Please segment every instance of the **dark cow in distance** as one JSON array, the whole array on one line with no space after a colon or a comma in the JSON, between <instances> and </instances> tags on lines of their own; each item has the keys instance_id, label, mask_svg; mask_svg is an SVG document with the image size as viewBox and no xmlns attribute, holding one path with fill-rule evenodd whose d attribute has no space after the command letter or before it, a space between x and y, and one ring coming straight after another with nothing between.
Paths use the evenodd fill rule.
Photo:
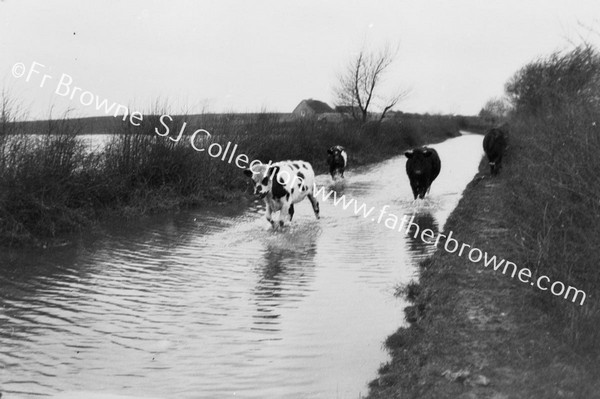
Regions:
<instances>
[{"instance_id":1,"label":"dark cow in distance","mask_svg":"<svg viewBox=\"0 0 600 399\"><path fill-rule=\"evenodd\" d=\"M486 134L483 141L483 148L487 157L489 162L491 175L497 175L501 167L501 163L503 155L507 146L507 135L504 130L497 128L491 128Z\"/></svg>"},{"instance_id":2,"label":"dark cow in distance","mask_svg":"<svg viewBox=\"0 0 600 399\"><path fill-rule=\"evenodd\" d=\"M336 175L336 174L340 174L343 179L344 177L344 171L347 164L347 154L344 148L340 145L336 145L331 147L327 151L328 155L327 158L327 162L329 166L329 170L331 175L334 180Z\"/></svg>"},{"instance_id":3,"label":"dark cow in distance","mask_svg":"<svg viewBox=\"0 0 600 399\"><path fill-rule=\"evenodd\" d=\"M435 149L426 147L421 147L405 152L405 156L407 157L406 170L408 176L415 200L419 198L423 199L430 189L432 182L436 179L440 172L441 168L441 162L438 154Z\"/></svg>"}]
</instances>

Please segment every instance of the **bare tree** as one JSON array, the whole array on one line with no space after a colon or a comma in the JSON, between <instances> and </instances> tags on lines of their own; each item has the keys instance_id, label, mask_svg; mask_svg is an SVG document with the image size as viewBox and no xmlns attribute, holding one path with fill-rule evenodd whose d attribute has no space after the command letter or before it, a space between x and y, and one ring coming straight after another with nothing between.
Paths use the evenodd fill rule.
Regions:
<instances>
[{"instance_id":1,"label":"bare tree","mask_svg":"<svg viewBox=\"0 0 600 399\"><path fill-rule=\"evenodd\" d=\"M506 119L508 115L512 108L510 103L506 97L496 97L488 100L484 106L479 113L479 117L493 124L495 124Z\"/></svg>"},{"instance_id":2,"label":"bare tree","mask_svg":"<svg viewBox=\"0 0 600 399\"><path fill-rule=\"evenodd\" d=\"M363 49L357 55L348 65L345 72L340 76L338 85L335 89L336 105L347 109L355 119L364 122L368 120L370 111L375 107L381 112L379 122L383 119L386 113L402 99L408 95L408 90L396 90L395 94L384 98L378 94L384 76L396 56L397 50L392 50L388 45L381 50L377 52L369 52Z\"/></svg>"}]
</instances>

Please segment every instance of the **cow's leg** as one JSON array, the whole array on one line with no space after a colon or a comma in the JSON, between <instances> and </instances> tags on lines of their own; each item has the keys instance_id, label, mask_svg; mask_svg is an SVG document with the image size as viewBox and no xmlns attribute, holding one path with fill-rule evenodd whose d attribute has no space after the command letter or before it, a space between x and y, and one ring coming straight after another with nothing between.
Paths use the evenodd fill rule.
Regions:
<instances>
[{"instance_id":1,"label":"cow's leg","mask_svg":"<svg viewBox=\"0 0 600 399\"><path fill-rule=\"evenodd\" d=\"M307 196L310 201L314 212L317 219L321 218L319 214L320 212L319 204L317 200L314 196L313 194L309 193Z\"/></svg>"},{"instance_id":2,"label":"cow's leg","mask_svg":"<svg viewBox=\"0 0 600 399\"><path fill-rule=\"evenodd\" d=\"M274 222L272 216L272 212L273 214L271 207L269 203L267 203L266 206L266 218L270 223L273 228L277 227L276 226Z\"/></svg>"},{"instance_id":3,"label":"cow's leg","mask_svg":"<svg viewBox=\"0 0 600 399\"><path fill-rule=\"evenodd\" d=\"M282 227L286 225L289 225L291 221L291 215L292 215L294 211L289 209L294 205L289 202L285 202L282 206L281 208L279 222L279 226Z\"/></svg>"},{"instance_id":4,"label":"cow's leg","mask_svg":"<svg viewBox=\"0 0 600 399\"><path fill-rule=\"evenodd\" d=\"M425 183L421 181L418 181L416 185L417 194L417 198L422 199L424 199L425 193L426 195L427 188Z\"/></svg>"},{"instance_id":5,"label":"cow's leg","mask_svg":"<svg viewBox=\"0 0 600 399\"><path fill-rule=\"evenodd\" d=\"M411 179L410 183L414 198L414 200L416 200L418 196L419 192L418 191L418 184L416 181L412 181Z\"/></svg>"},{"instance_id":6,"label":"cow's leg","mask_svg":"<svg viewBox=\"0 0 600 399\"><path fill-rule=\"evenodd\" d=\"M294 209L294 204L291 204L289 208L289 218L290 222L292 221L295 210Z\"/></svg>"}]
</instances>

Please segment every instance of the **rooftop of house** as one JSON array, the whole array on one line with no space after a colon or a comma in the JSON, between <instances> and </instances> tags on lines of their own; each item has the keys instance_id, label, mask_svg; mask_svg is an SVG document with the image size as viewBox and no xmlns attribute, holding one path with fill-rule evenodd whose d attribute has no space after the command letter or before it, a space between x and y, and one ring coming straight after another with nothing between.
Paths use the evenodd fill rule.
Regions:
<instances>
[{"instance_id":1,"label":"rooftop of house","mask_svg":"<svg viewBox=\"0 0 600 399\"><path fill-rule=\"evenodd\" d=\"M334 110L327 104L321 101L316 100L312 99L306 99L308 100L303 100L307 105L308 106L317 113L325 113L334 112Z\"/></svg>"}]
</instances>

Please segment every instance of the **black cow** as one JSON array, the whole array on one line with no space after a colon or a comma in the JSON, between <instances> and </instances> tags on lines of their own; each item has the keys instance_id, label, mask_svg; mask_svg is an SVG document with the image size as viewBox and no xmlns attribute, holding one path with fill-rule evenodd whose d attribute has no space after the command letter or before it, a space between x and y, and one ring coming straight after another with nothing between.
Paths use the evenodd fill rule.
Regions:
<instances>
[{"instance_id":1,"label":"black cow","mask_svg":"<svg viewBox=\"0 0 600 399\"><path fill-rule=\"evenodd\" d=\"M441 167L441 162L438 154L435 149L426 147L421 147L405 152L407 158L406 167L407 176L408 175L415 200L419 198L423 199L428 192L432 183L440 173Z\"/></svg>"},{"instance_id":2,"label":"black cow","mask_svg":"<svg viewBox=\"0 0 600 399\"><path fill-rule=\"evenodd\" d=\"M483 141L483 147L489 162L491 175L496 175L499 171L501 167L501 161L507 145L507 135L501 128L492 128L486 134Z\"/></svg>"},{"instance_id":3,"label":"black cow","mask_svg":"<svg viewBox=\"0 0 600 399\"><path fill-rule=\"evenodd\" d=\"M344 148L340 145L336 145L331 147L327 150L328 155L327 160L329 167L330 173L333 179L335 179L336 172L340 174L343 179L344 177L344 171L347 164L347 154Z\"/></svg>"}]
</instances>

